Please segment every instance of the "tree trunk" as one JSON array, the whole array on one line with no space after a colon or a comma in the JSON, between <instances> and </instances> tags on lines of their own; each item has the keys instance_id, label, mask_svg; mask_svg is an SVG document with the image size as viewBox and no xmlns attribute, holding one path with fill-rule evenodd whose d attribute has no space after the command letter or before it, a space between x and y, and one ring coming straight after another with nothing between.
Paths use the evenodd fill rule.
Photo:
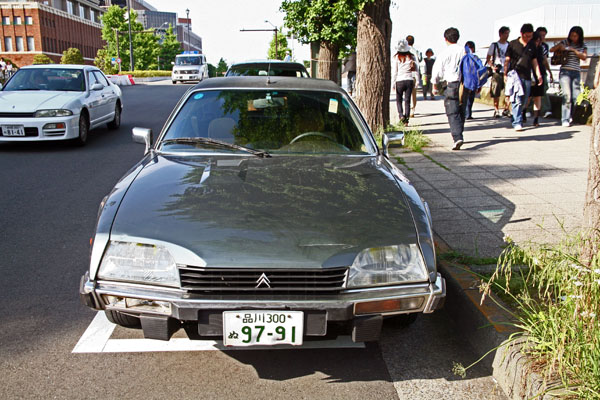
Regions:
<instances>
[{"instance_id":1,"label":"tree trunk","mask_svg":"<svg viewBox=\"0 0 600 400\"><path fill-rule=\"evenodd\" d=\"M383 129L389 122L389 105L391 82L391 67L390 47L392 23L390 17L390 0L376 0L365 5L358 15L357 40L357 70L356 81L357 103L373 132Z\"/></svg>"},{"instance_id":2,"label":"tree trunk","mask_svg":"<svg viewBox=\"0 0 600 400\"><path fill-rule=\"evenodd\" d=\"M586 196L584 208L584 226L590 230L590 240L585 249L584 253L584 257L590 261L594 255L598 255L600 238L600 86L592 92L590 100L593 108L593 113L592 132L590 144L588 180Z\"/></svg>"},{"instance_id":3,"label":"tree trunk","mask_svg":"<svg viewBox=\"0 0 600 400\"><path fill-rule=\"evenodd\" d=\"M339 47L336 45L329 42L321 42L320 44L318 66L317 77L323 79L327 79L335 82L339 84L338 77L338 65Z\"/></svg>"}]
</instances>

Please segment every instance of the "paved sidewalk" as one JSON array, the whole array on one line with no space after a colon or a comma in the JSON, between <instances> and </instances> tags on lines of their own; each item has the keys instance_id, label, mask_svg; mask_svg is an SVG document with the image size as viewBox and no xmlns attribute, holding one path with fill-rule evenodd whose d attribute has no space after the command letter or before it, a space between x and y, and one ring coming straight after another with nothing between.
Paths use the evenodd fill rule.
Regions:
<instances>
[{"instance_id":1,"label":"paved sidewalk","mask_svg":"<svg viewBox=\"0 0 600 400\"><path fill-rule=\"evenodd\" d=\"M540 119L541 126L531 127L532 118L528 120L523 132L514 132L508 118L492 119L492 107L476 103L473 110L474 120L466 121L464 135L465 143L459 152L450 150L452 142L442 100L439 95L435 101L418 101L415 117L411 119L410 125L419 126L433 142L431 147L424 148L424 155L403 149L393 149L392 157L412 182L420 194L429 204L432 213L434 230L452 249L471 256L490 257L499 255L504 236L508 235L518 243L530 241L547 243L556 242L564 235L564 230L571 231L581 226L588 170L588 156L591 127L578 125L563 129L555 119ZM390 105L393 123L398 120L394 98Z\"/></svg>"}]
</instances>

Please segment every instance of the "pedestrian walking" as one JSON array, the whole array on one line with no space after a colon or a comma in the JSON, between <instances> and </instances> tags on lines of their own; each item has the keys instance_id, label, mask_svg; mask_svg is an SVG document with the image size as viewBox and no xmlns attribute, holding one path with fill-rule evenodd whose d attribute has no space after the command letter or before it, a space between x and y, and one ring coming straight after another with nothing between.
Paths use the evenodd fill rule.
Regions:
<instances>
[{"instance_id":1,"label":"pedestrian walking","mask_svg":"<svg viewBox=\"0 0 600 400\"><path fill-rule=\"evenodd\" d=\"M461 106L459 96L460 82L461 78L459 69L462 58L465 54L464 47L457 44L460 36L458 29L452 27L445 30L444 36L447 46L442 53L437 59L432 72L432 79L434 86L433 94L437 94L437 84L445 81L447 85L445 92L445 97L444 104L454 144L451 150L459 150L464 142L463 138L464 122L464 111Z\"/></svg>"},{"instance_id":2,"label":"pedestrian walking","mask_svg":"<svg viewBox=\"0 0 600 400\"><path fill-rule=\"evenodd\" d=\"M542 62L540 65L540 71L541 69L544 81L544 92L541 99L541 113L544 118L548 118L552 116L552 108L549 97L547 93L549 86L548 82L552 83L554 80L553 74L548 60L549 56L549 45L545 41L547 33L547 29L544 27L538 27L536 30L540 36L541 40L541 49L543 57ZM549 76L549 82L548 79L548 74Z\"/></svg>"},{"instance_id":3,"label":"pedestrian walking","mask_svg":"<svg viewBox=\"0 0 600 400\"><path fill-rule=\"evenodd\" d=\"M534 114L533 126L539 126L539 118L542 102L542 97L545 93L545 86L547 83L545 78L546 70L543 64L544 58L544 50L542 46L542 38L538 31L535 31L530 42L536 47L536 56L540 71L542 75L541 77L537 76L535 70L532 70L533 77L532 82L530 100L528 101L533 103L533 116Z\"/></svg>"},{"instance_id":4,"label":"pedestrian walking","mask_svg":"<svg viewBox=\"0 0 600 400\"><path fill-rule=\"evenodd\" d=\"M568 38L554 45L550 50L552 52L560 51L567 52L566 61L561 65L559 73L559 80L562 92L562 103L561 114L562 126L567 127L571 125L574 104L580 91L580 73L581 71L580 62L587 60L587 48L584 41L584 36L583 29L579 26L573 26L569 32Z\"/></svg>"},{"instance_id":5,"label":"pedestrian walking","mask_svg":"<svg viewBox=\"0 0 600 400\"><path fill-rule=\"evenodd\" d=\"M424 73L422 77L422 81L423 93L424 100L428 100L427 99L428 92L431 99L435 101L435 96L433 95L432 88L431 80L432 76L433 66L435 62L435 58L433 58L434 54L431 48L427 49L425 54L426 56L423 61L424 63Z\"/></svg>"},{"instance_id":6,"label":"pedestrian walking","mask_svg":"<svg viewBox=\"0 0 600 400\"><path fill-rule=\"evenodd\" d=\"M499 29L499 39L497 42L493 42L489 47L486 59L486 63L492 70L490 90L490 95L493 99L494 105L494 111L493 118L500 118L499 103L500 98L504 93L504 80L503 76L504 70L505 57L508 46L508 38L510 34L510 29L504 26ZM510 116L508 97L505 97L503 107L502 116Z\"/></svg>"},{"instance_id":7,"label":"pedestrian walking","mask_svg":"<svg viewBox=\"0 0 600 400\"><path fill-rule=\"evenodd\" d=\"M409 35L405 38L407 42L410 47L410 51L413 55L414 58L417 65L417 67L414 72L413 70L414 89L412 93L412 107L410 117L413 117L415 112L417 101L417 88L421 79L420 74L420 69L418 68L423 60L422 53L414 47L414 42L415 40L413 35Z\"/></svg>"},{"instance_id":8,"label":"pedestrian walking","mask_svg":"<svg viewBox=\"0 0 600 400\"><path fill-rule=\"evenodd\" d=\"M394 56L394 69L392 82L395 82L396 94L396 102L398 113L402 123L408 124L411 113L410 110L411 96L414 90L416 90L413 75L414 70L417 68L416 61L406 40L400 40L396 47L396 52Z\"/></svg>"},{"instance_id":9,"label":"pedestrian walking","mask_svg":"<svg viewBox=\"0 0 600 400\"><path fill-rule=\"evenodd\" d=\"M461 99L463 104L465 116L465 120L473 120L472 113L472 109L476 93L477 93L481 90L470 90L464 87L463 92L463 98ZM473 41L467 41L464 46L469 49L475 59L480 60L475 54L475 45Z\"/></svg>"},{"instance_id":10,"label":"pedestrian walking","mask_svg":"<svg viewBox=\"0 0 600 400\"><path fill-rule=\"evenodd\" d=\"M13 70L13 66L11 62L9 61L7 61L6 66L6 79L10 78L12 76Z\"/></svg>"},{"instance_id":11,"label":"pedestrian walking","mask_svg":"<svg viewBox=\"0 0 600 400\"><path fill-rule=\"evenodd\" d=\"M356 74L356 52L352 52L345 61L344 64L343 73L347 73L347 78L348 92L352 97Z\"/></svg>"},{"instance_id":12,"label":"pedestrian walking","mask_svg":"<svg viewBox=\"0 0 600 400\"><path fill-rule=\"evenodd\" d=\"M506 52L504 69L505 85L508 80L508 72L515 71L522 87L522 94L514 95L511 98L512 114L512 125L515 131L523 131L523 119L524 109L527 104L531 89L531 72L533 68L538 78L538 83L542 83L541 78L541 74L537 60L537 49L534 44L530 42L534 32L532 24L526 23L521 28L521 36L510 42ZM516 83L517 80L510 79L511 83Z\"/></svg>"}]
</instances>

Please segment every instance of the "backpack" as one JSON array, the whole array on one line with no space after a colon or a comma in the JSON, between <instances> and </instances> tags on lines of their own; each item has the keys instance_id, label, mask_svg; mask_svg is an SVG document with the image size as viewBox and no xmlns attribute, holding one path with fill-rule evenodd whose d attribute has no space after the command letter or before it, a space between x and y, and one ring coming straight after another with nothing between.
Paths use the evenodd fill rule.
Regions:
<instances>
[{"instance_id":1,"label":"backpack","mask_svg":"<svg viewBox=\"0 0 600 400\"><path fill-rule=\"evenodd\" d=\"M480 59L474 56L466 45L465 50L466 54L462 58L460 62L460 72L462 77L461 80L465 88L474 91L479 90L486 83L489 76L489 71L487 67L483 65Z\"/></svg>"}]
</instances>

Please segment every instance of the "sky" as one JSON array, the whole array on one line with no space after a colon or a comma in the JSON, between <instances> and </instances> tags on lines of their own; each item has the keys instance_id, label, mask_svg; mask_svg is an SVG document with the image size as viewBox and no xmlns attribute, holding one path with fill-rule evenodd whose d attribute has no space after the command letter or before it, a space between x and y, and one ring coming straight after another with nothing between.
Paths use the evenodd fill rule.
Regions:
<instances>
[{"instance_id":1,"label":"sky","mask_svg":"<svg viewBox=\"0 0 600 400\"><path fill-rule=\"evenodd\" d=\"M411 33L415 38L415 47L424 52L428 48L432 48L436 54L445 48L443 33L446 28L452 26L460 30L461 42L473 40L478 48L488 45L498 38L493 26L495 20L545 5L566 4L599 4L600 0L499 0L495 1L483 0L392 0L390 11L392 22L392 47L400 39ZM273 32L240 32L241 29L273 29L273 25L279 27L283 25L284 15L279 9L282 0L219 0L215 1L197 0L145 0L160 11L176 12L180 18L185 18L185 9L189 8L192 21L191 30L203 38L203 51L209 63L216 65L222 56L228 64L251 59L266 59L269 44L273 37ZM294 50L294 58L298 61L308 60L310 56L309 46L293 41L287 45ZM515 39L519 33L513 32L510 39Z\"/></svg>"}]
</instances>

